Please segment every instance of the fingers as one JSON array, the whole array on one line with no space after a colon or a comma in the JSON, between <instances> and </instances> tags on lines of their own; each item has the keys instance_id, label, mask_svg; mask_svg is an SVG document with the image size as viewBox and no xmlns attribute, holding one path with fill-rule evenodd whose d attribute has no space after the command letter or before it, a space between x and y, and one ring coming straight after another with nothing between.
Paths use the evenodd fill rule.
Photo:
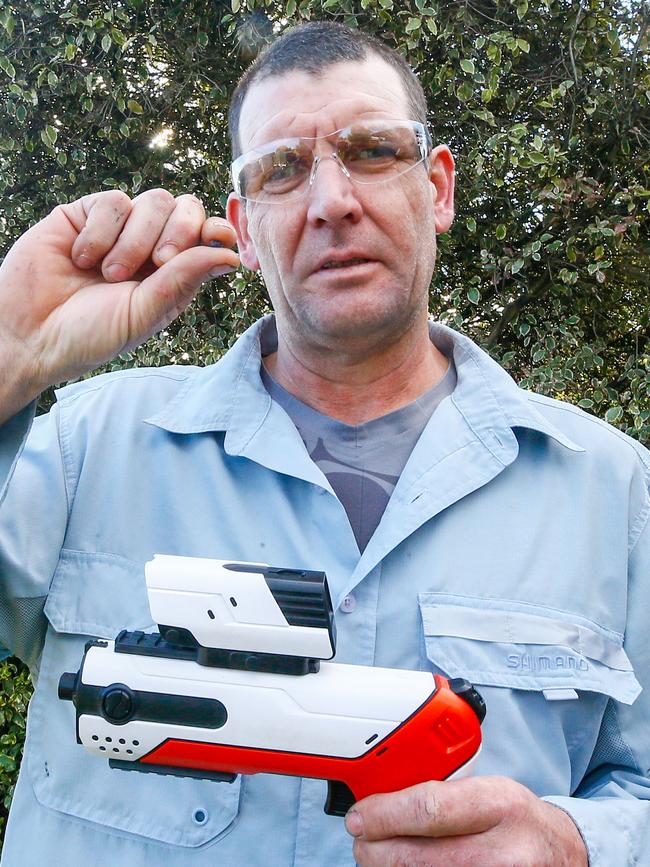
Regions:
<instances>
[{"instance_id":1,"label":"fingers","mask_svg":"<svg viewBox=\"0 0 650 867\"><path fill-rule=\"evenodd\" d=\"M158 240L175 210L187 211L186 203L178 204L170 192L160 189L150 190L133 200L131 212L116 242L104 259L101 266L103 276L108 280L116 282L126 280L135 274L152 256L152 252L158 245ZM176 217L176 225L187 226L188 221L186 213ZM201 221L199 217L193 222L198 223L194 231L194 243L198 237ZM201 209L200 203L195 200Z\"/></svg>"},{"instance_id":2,"label":"fingers","mask_svg":"<svg viewBox=\"0 0 650 867\"><path fill-rule=\"evenodd\" d=\"M78 234L70 253L75 264L82 269L101 268L103 277L109 282L120 282L135 277L140 279L163 265L181 252L202 244L214 246L233 247L236 242L236 235L226 220L216 217L207 219L203 205L195 195L185 194L175 198L165 189L148 190L131 201L126 194L115 190L94 194L60 207Z\"/></svg>"},{"instance_id":3,"label":"fingers","mask_svg":"<svg viewBox=\"0 0 650 867\"><path fill-rule=\"evenodd\" d=\"M156 248L152 257L154 264L160 266L182 251L200 243L201 237L201 231L206 218L205 211L200 199L189 193L176 198L175 205L156 242Z\"/></svg>"},{"instance_id":4,"label":"fingers","mask_svg":"<svg viewBox=\"0 0 650 867\"><path fill-rule=\"evenodd\" d=\"M234 229L228 221L219 217L211 217L205 221L202 228L201 237L202 244L217 246L219 245L232 248L236 245L236 234Z\"/></svg>"},{"instance_id":5,"label":"fingers","mask_svg":"<svg viewBox=\"0 0 650 867\"><path fill-rule=\"evenodd\" d=\"M510 800L510 789L515 785L525 793L530 794L524 787L503 778L478 777L464 780L441 782L430 782L411 787L394 793L371 796L355 805L346 818L346 826L352 835L370 841L402 836L416 836L439 837L481 833L495 826L502 820Z\"/></svg>"},{"instance_id":6,"label":"fingers","mask_svg":"<svg viewBox=\"0 0 650 867\"><path fill-rule=\"evenodd\" d=\"M79 268L88 269L96 267L116 242L131 212L132 202L126 194L116 189L86 196L74 202L60 206L60 210L64 213L79 234L73 244L70 257Z\"/></svg>"},{"instance_id":7,"label":"fingers","mask_svg":"<svg viewBox=\"0 0 650 867\"><path fill-rule=\"evenodd\" d=\"M507 867L514 865L535 864L540 866L546 862L513 856L505 843L486 838L490 835L476 835L472 836L441 839L406 837L374 842L355 840L353 847L353 856L358 867L453 867Z\"/></svg>"}]
</instances>

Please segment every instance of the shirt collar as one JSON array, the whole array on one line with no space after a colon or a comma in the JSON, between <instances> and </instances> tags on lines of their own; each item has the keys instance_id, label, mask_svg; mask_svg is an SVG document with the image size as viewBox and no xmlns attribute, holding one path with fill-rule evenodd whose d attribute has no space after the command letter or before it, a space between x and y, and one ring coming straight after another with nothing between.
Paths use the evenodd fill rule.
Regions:
<instances>
[{"instance_id":1,"label":"shirt collar","mask_svg":"<svg viewBox=\"0 0 650 867\"><path fill-rule=\"evenodd\" d=\"M451 397L469 425L481 439L490 438L499 427L524 428L541 432L571 451L585 451L553 424L539 411L531 400L531 394L520 388L511 377L499 364L467 337L439 323L430 322L429 329L432 342L443 352L453 356L458 376L458 386Z\"/></svg>"},{"instance_id":2,"label":"shirt collar","mask_svg":"<svg viewBox=\"0 0 650 867\"><path fill-rule=\"evenodd\" d=\"M263 424L271 409L272 401L262 382L260 371L261 357L273 351L277 344L275 317L270 313L250 326L233 346L216 364L193 371L175 397L157 413L144 421L174 433L185 434L227 431L228 453L241 453ZM445 354L454 358L458 380L452 399L470 427L488 447L495 434L495 429L522 427L538 431L552 438L564 447L576 451L583 450L543 416L502 367L467 337L439 323L431 322L429 326L432 342Z\"/></svg>"}]
</instances>

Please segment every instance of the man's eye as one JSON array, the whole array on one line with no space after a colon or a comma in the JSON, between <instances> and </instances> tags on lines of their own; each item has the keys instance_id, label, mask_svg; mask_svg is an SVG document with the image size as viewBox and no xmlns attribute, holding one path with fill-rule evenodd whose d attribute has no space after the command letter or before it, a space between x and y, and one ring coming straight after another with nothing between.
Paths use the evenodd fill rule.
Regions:
<instances>
[{"instance_id":1,"label":"man's eye","mask_svg":"<svg viewBox=\"0 0 650 867\"><path fill-rule=\"evenodd\" d=\"M268 168L265 174L265 182L276 180L282 180L287 179L299 174L304 174L305 168L301 162L290 162L273 165L272 167Z\"/></svg>"},{"instance_id":2,"label":"man's eye","mask_svg":"<svg viewBox=\"0 0 650 867\"><path fill-rule=\"evenodd\" d=\"M381 143L383 144L369 144L364 147L357 147L350 150L348 157L349 159L374 160L396 159L398 156L397 148L391 144Z\"/></svg>"},{"instance_id":3,"label":"man's eye","mask_svg":"<svg viewBox=\"0 0 650 867\"><path fill-rule=\"evenodd\" d=\"M306 161L299 153L282 151L274 154L264 166L263 186L266 187L287 184L301 180L309 173L309 166Z\"/></svg>"}]
</instances>

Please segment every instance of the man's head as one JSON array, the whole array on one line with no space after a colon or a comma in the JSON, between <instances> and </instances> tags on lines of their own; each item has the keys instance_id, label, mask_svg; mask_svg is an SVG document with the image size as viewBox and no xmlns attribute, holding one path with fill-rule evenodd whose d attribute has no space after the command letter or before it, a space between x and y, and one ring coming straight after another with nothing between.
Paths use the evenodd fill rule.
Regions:
<instances>
[{"instance_id":1,"label":"man's head","mask_svg":"<svg viewBox=\"0 0 650 867\"><path fill-rule=\"evenodd\" d=\"M372 54L382 59L398 73L406 95L410 118L427 124L427 107L425 95L418 78L401 55L379 40L358 30L354 30L333 22L313 22L289 29L268 47L248 68L238 83L231 99L228 118L233 160L242 154L239 132L240 113L248 91L256 84L271 76L281 76L292 71L306 72L317 78L331 65L344 62L362 62Z\"/></svg>"},{"instance_id":2,"label":"man's head","mask_svg":"<svg viewBox=\"0 0 650 867\"><path fill-rule=\"evenodd\" d=\"M313 23L287 32L253 65L236 90L230 120L237 155L246 154L245 163L255 168L258 152L284 155L289 144L293 159L303 152L308 163L313 160L310 185L304 184L300 199L277 203L269 199L245 201L231 194L227 214L237 231L241 261L248 267L262 271L277 317L280 340L318 352L325 350L367 352L400 338L418 321L426 325L428 288L435 263L436 233L447 230L453 217L453 159L445 145L433 149L426 159L414 159L412 168L381 183L362 181L346 171L339 140L341 130L394 122L425 121L426 105L419 83L403 59L383 45L361 33L331 24ZM274 155L268 177L275 184Z\"/></svg>"}]
</instances>

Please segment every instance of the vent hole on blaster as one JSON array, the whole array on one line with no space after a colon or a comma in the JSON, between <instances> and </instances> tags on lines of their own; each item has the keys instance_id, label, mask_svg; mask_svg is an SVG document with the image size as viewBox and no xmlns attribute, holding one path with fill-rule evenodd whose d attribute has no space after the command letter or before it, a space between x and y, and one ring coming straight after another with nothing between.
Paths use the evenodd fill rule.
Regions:
<instances>
[{"instance_id":1,"label":"vent hole on blaster","mask_svg":"<svg viewBox=\"0 0 650 867\"><path fill-rule=\"evenodd\" d=\"M207 613L210 619L213 620L215 619L215 616L213 611L212 610L208 610Z\"/></svg>"},{"instance_id":2,"label":"vent hole on blaster","mask_svg":"<svg viewBox=\"0 0 650 867\"><path fill-rule=\"evenodd\" d=\"M374 741L378 738L378 734L376 733L372 735L364 742L368 745Z\"/></svg>"},{"instance_id":3,"label":"vent hole on blaster","mask_svg":"<svg viewBox=\"0 0 650 867\"><path fill-rule=\"evenodd\" d=\"M237 602L235 598L234 597L230 597L230 601L233 607L237 607Z\"/></svg>"}]
</instances>

